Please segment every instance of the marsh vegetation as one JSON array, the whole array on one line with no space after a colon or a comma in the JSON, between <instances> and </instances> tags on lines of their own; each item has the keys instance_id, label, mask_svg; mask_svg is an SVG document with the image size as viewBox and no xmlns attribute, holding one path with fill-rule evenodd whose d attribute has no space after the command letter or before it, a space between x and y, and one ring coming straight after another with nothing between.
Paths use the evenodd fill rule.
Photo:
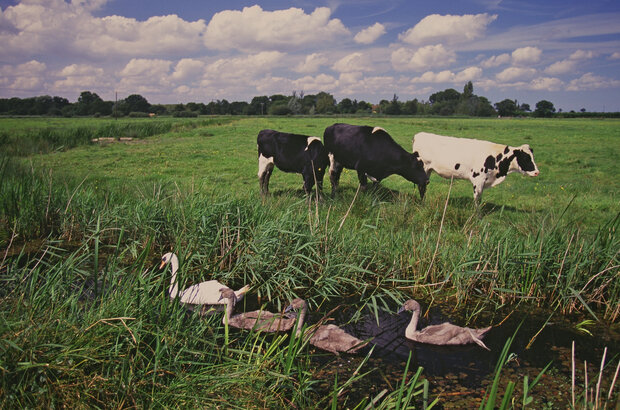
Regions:
<instances>
[{"instance_id":1,"label":"marsh vegetation","mask_svg":"<svg viewBox=\"0 0 620 410\"><path fill-rule=\"evenodd\" d=\"M306 299L315 317L332 311L337 319L354 325L370 313L394 312L409 297L424 301L424 308L442 306L450 321L463 326L503 328L511 336L518 325L514 318L547 317L533 328L519 329L522 338L536 345L538 331L561 325L565 331L559 344L570 345L571 339L591 340L592 350L577 349L577 397L584 401L584 386L595 387L598 362L586 383L580 354L600 353L608 345L600 397L605 398L618 361L620 298L619 264L620 180L618 120L595 120L388 118L214 118L183 119L83 120L26 121L0 120L0 301L0 403L4 406L130 406L349 407L418 405L453 402L453 391L436 389L422 370L417 374L417 360L401 356L394 362L372 362L381 352L379 346L355 356L321 357L301 338L228 330L219 314L203 318L168 297L170 272L157 269L161 255L173 250L181 260L178 277L181 288L212 277L236 289L248 283L253 287L238 309L264 307L277 312L296 296ZM270 183L271 197L260 199L257 176L256 134L264 127L320 137L325 127L337 121L382 126L408 151L414 134L421 131L520 145L525 142L533 146L541 175L531 179L512 174L499 187L485 191L480 210L473 205L470 183L432 177L424 203L412 184L395 175L368 192L356 194L357 175L343 172L338 199L307 202L300 177L275 170ZM497 393L549 402L544 377L529 392L521 374L512 373L517 389L506 381ZM95 145L90 140L104 134L118 136L126 132L136 137L128 142ZM555 379L565 379L563 352L549 354ZM499 340L489 344L491 362L509 362ZM570 402L570 379L552 395L564 407ZM465 390L480 401L486 390L478 385ZM358 392L367 378L381 388ZM617 388L607 402L618 398ZM528 378L534 380L544 365ZM485 372L492 379L493 367Z\"/></svg>"}]
</instances>

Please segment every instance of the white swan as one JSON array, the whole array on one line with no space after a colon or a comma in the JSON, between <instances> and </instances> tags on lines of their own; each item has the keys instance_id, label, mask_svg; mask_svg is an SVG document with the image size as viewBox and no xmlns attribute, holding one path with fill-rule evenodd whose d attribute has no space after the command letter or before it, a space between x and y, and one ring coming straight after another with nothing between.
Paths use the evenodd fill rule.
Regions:
<instances>
[{"instance_id":1,"label":"white swan","mask_svg":"<svg viewBox=\"0 0 620 410\"><path fill-rule=\"evenodd\" d=\"M421 306L417 301L410 299L400 308L399 313L406 310L413 312L411 320L405 331L405 337L416 342L437 345L462 345L471 343L475 343L484 348L490 350L481 340L491 327L479 329L473 329L465 327L460 327L446 322L438 325L430 325L419 331L416 330L421 310Z\"/></svg>"},{"instance_id":2,"label":"white swan","mask_svg":"<svg viewBox=\"0 0 620 410\"><path fill-rule=\"evenodd\" d=\"M161 259L160 269L164 268L167 264L171 265L172 275L168 292L172 300L178 296L181 302L195 308L196 305L225 305L225 301L222 301L220 291L225 285L215 280L205 281L191 286L180 292L178 291L177 272L179 265L177 256L170 252L163 255ZM249 284L234 292L237 299L241 299L245 293L249 290Z\"/></svg>"}]
</instances>

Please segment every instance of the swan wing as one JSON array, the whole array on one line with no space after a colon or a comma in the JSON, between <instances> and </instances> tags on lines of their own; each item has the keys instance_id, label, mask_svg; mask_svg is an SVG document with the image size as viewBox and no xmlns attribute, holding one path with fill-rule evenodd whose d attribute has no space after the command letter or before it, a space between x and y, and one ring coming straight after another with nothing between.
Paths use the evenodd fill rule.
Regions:
<instances>
[{"instance_id":1,"label":"swan wing","mask_svg":"<svg viewBox=\"0 0 620 410\"><path fill-rule=\"evenodd\" d=\"M226 302L221 296L220 289L226 286L215 280L209 280L191 286L179 293L179 295L181 302L189 304L210 304L214 305L219 304L225 304Z\"/></svg>"},{"instance_id":2,"label":"swan wing","mask_svg":"<svg viewBox=\"0 0 620 410\"><path fill-rule=\"evenodd\" d=\"M458 326L448 323L444 323L439 325L431 325L416 333L413 340L418 342L439 345L461 345L475 343L488 350L489 350L480 339L490 328L480 329L472 329Z\"/></svg>"},{"instance_id":3,"label":"swan wing","mask_svg":"<svg viewBox=\"0 0 620 410\"><path fill-rule=\"evenodd\" d=\"M366 344L361 340L351 335L337 326L332 324L322 325L314 332L309 341L312 345L321 349L337 354L340 352L347 352L354 353Z\"/></svg>"}]
</instances>

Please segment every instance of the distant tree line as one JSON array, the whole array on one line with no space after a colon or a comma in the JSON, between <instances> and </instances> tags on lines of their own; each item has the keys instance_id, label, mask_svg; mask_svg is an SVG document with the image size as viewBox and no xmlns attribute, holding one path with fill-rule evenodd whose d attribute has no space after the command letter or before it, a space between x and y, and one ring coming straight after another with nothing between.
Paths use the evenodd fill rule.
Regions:
<instances>
[{"instance_id":1,"label":"distant tree line","mask_svg":"<svg viewBox=\"0 0 620 410\"><path fill-rule=\"evenodd\" d=\"M199 115L321 115L340 114L431 115L449 116L456 115L484 117L498 116L503 117L525 116L544 117L620 117L620 113L588 113L584 108L577 112L557 112L552 102L543 99L536 104L534 110L527 104L520 104L515 100L506 99L492 105L486 97L475 95L471 81L465 85L462 93L452 88L431 94L428 101L411 100L402 102L395 93L391 100L382 100L377 104L345 98L338 102L330 93L306 94L294 91L289 97L281 94L253 97L250 102L240 101L230 102L225 99L212 101L208 103L194 103L165 105L151 104L141 95L133 94L119 101L104 101L95 92L83 91L75 103L71 103L64 97L41 96L21 99L17 98L0 99L0 115L38 115L71 117L76 116L122 116L139 117L153 115L170 115L178 117L195 117Z\"/></svg>"}]
</instances>

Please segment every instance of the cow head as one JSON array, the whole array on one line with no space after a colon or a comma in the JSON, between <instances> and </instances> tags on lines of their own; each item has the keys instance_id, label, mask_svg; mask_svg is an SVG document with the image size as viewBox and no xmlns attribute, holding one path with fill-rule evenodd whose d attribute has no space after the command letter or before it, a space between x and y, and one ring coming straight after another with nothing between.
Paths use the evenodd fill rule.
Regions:
<instances>
[{"instance_id":1,"label":"cow head","mask_svg":"<svg viewBox=\"0 0 620 410\"><path fill-rule=\"evenodd\" d=\"M518 172L529 176L534 177L539 175L539 171L534 159L533 149L527 144L524 144L519 147L514 149L514 156L515 156L518 168Z\"/></svg>"},{"instance_id":2,"label":"cow head","mask_svg":"<svg viewBox=\"0 0 620 410\"><path fill-rule=\"evenodd\" d=\"M429 183L429 178L424 168L424 163L419 157L418 151L413 152L415 153L410 154L410 164L407 168L406 173L404 176L409 181L413 182L419 186L425 186Z\"/></svg>"}]
</instances>

